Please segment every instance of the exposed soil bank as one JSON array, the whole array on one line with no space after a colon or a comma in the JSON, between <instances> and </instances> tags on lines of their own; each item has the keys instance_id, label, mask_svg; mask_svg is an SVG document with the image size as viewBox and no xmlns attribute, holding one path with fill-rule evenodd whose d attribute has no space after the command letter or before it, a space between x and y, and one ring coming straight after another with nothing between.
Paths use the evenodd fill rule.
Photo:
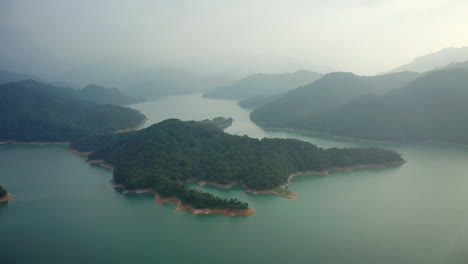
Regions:
<instances>
[{"instance_id":1,"label":"exposed soil bank","mask_svg":"<svg viewBox=\"0 0 468 264\"><path fill-rule=\"evenodd\" d=\"M340 136L332 134L327 132L323 132L310 130L301 129L289 128L284 128L266 127L262 127L263 129L273 131L279 131L298 132L312 134L324 135L336 138L348 140L353 141L365 142L370 143L389 144L392 143L403 143L403 141L394 141L374 140L361 138L357 138L345 136Z\"/></svg>"},{"instance_id":2,"label":"exposed soil bank","mask_svg":"<svg viewBox=\"0 0 468 264\"><path fill-rule=\"evenodd\" d=\"M137 126L130 128L118 130L114 131L114 133L120 133L132 131L137 130L143 126L146 122L148 119L149 118L144 118L141 122L137 124Z\"/></svg>"},{"instance_id":3,"label":"exposed soil bank","mask_svg":"<svg viewBox=\"0 0 468 264\"><path fill-rule=\"evenodd\" d=\"M184 205L179 198L175 197L162 198L155 192L155 203L159 204L170 203L176 203L177 207L174 212L187 211L194 215L202 215L217 214L221 214L227 216L241 216L253 214L256 211L252 208L242 209L211 209L209 208L197 209L192 206L188 205Z\"/></svg>"},{"instance_id":4,"label":"exposed soil bank","mask_svg":"<svg viewBox=\"0 0 468 264\"><path fill-rule=\"evenodd\" d=\"M82 155L89 155L93 152L89 151L91 152L81 152L72 148L68 148L67 150L73 153L81 156Z\"/></svg>"},{"instance_id":5,"label":"exposed soil bank","mask_svg":"<svg viewBox=\"0 0 468 264\"><path fill-rule=\"evenodd\" d=\"M285 198L292 199L296 198L297 194L293 192L286 189L286 187L292 184L292 180L294 177L301 176L326 175L327 175L331 172L336 171L342 171L349 172L360 169L371 168L383 168L395 166L399 166L405 163L407 161L403 161L399 162L391 162L383 164L377 165L358 165L347 167L335 167L328 170L320 171L311 171L297 172L289 175L286 183L278 187L274 189L262 190L255 190L247 189L243 191L247 193L258 194L272 194L281 196ZM277 191L278 188L282 191Z\"/></svg>"},{"instance_id":6,"label":"exposed soil bank","mask_svg":"<svg viewBox=\"0 0 468 264\"><path fill-rule=\"evenodd\" d=\"M149 193L153 193L155 197L155 203L160 204L171 202L176 204L177 206L174 212L187 211L194 215L199 215L220 214L228 216L238 216L254 214L255 210L251 208L243 209L213 209L207 208L197 209L192 206L183 204L179 198L175 197L165 198L161 198L157 192L150 188L138 189L125 189L123 184L116 184L114 180L110 180L114 188L124 188L123 193L128 194L132 193L136 194ZM104 160L88 160L87 163L92 164L98 164L103 167L107 168L112 171L116 168L113 165L104 163ZM236 184L230 183L233 185L219 185L224 187L229 186L231 187ZM208 181L203 183L208 184Z\"/></svg>"},{"instance_id":7,"label":"exposed soil bank","mask_svg":"<svg viewBox=\"0 0 468 264\"><path fill-rule=\"evenodd\" d=\"M26 145L38 145L42 146L49 145L69 145L72 143L70 142L19 142L12 140L10 141L0 141L0 144L9 144Z\"/></svg>"},{"instance_id":8,"label":"exposed soil bank","mask_svg":"<svg viewBox=\"0 0 468 264\"><path fill-rule=\"evenodd\" d=\"M13 195L11 193L7 193L7 195L5 197L1 198L0 199L0 203L6 202L7 201L11 199Z\"/></svg>"}]
</instances>

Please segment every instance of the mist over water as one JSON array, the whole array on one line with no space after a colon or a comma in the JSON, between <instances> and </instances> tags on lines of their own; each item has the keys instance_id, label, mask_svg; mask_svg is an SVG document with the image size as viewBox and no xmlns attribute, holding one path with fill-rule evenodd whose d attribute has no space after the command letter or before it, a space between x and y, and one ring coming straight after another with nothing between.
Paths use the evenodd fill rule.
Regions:
<instances>
[{"instance_id":1,"label":"mist over water","mask_svg":"<svg viewBox=\"0 0 468 264\"><path fill-rule=\"evenodd\" d=\"M168 97L155 101L131 105L149 117L147 126L170 117L185 120L197 120L219 116L233 117L235 121L226 132L255 137L292 137L308 141L323 147L383 147L399 151L408 162L400 167L336 173L326 176L298 177L289 188L298 194L297 199L291 200L271 195L255 195L243 193L238 187L228 190L190 185L225 197L237 198L248 203L257 213L246 217L227 217L219 215L193 216L185 212L175 214L171 213L175 208L173 204L155 205L151 195L122 195L110 186L111 172L106 169L86 164L85 158L66 151L66 147L56 146L0 145L0 175L2 182L14 195L13 199L0 207L0 232L5 239L0 240L3 260L7 263L81 263L85 262L140 263L166 262L171 263L256 263L260 262L279 263L466 263L468 257L466 251L468 224L468 210L466 206L468 182L466 177L468 153L467 147L439 144L392 144L376 145L294 133L264 131L248 120L249 112L240 108L232 101L206 99L198 95Z\"/></svg>"}]
</instances>

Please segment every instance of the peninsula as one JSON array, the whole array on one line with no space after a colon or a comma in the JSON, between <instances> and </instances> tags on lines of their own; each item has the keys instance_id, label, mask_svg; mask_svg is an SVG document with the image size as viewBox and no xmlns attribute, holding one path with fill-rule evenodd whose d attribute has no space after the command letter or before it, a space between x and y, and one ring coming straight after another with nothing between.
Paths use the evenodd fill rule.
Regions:
<instances>
[{"instance_id":1,"label":"peninsula","mask_svg":"<svg viewBox=\"0 0 468 264\"><path fill-rule=\"evenodd\" d=\"M156 195L158 203L173 202L178 205L178 210L187 210L195 214L221 213L227 215L243 215L253 213L248 204L235 199L226 199L204 192L186 187L184 183L189 181L229 187L236 183L242 184L246 191L256 193L271 193L293 198L291 193L286 188L292 177L301 173L313 174L331 171L372 167L381 167L401 165L404 161L399 154L391 150L350 148L346 149L322 149L313 144L293 139L257 139L227 134L214 125L200 122L169 119L138 131L102 136L96 138L90 137L73 143L71 147L79 152L92 152L89 156L89 162L104 164L113 170L113 179L116 184L127 190L144 189L151 189Z\"/></svg>"}]
</instances>

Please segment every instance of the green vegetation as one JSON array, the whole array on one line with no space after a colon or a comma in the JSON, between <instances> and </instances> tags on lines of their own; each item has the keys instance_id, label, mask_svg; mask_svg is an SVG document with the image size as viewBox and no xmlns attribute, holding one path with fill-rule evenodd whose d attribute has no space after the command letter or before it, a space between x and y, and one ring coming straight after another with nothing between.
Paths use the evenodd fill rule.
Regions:
<instances>
[{"instance_id":1,"label":"green vegetation","mask_svg":"<svg viewBox=\"0 0 468 264\"><path fill-rule=\"evenodd\" d=\"M8 193L6 189L4 189L0 184L0 198L4 198Z\"/></svg>"},{"instance_id":2,"label":"green vegetation","mask_svg":"<svg viewBox=\"0 0 468 264\"><path fill-rule=\"evenodd\" d=\"M468 83L468 70L462 69L450 69L429 72L419 78L400 88L379 96L375 95L365 95L344 104L320 113L312 112L313 106L309 110L303 109L296 114L290 113L291 116L301 117L288 124L283 123L265 122L274 127L286 127L331 133L330 134L371 140L390 141L420 141L433 140L467 144L468 140ZM262 115L266 112L251 115L256 121L271 120L280 121L271 115L264 119Z\"/></svg>"},{"instance_id":3,"label":"green vegetation","mask_svg":"<svg viewBox=\"0 0 468 264\"><path fill-rule=\"evenodd\" d=\"M260 190L276 188L287 181L288 175L294 172L315 170L320 171L333 167L344 167L356 165L380 165L402 162L401 155L393 151L373 149L322 149L312 144L292 139L255 139L244 136L230 135L212 125L199 122L170 119L135 132L119 134L107 138L105 144L96 144L98 140L91 138L77 142L72 147L80 151L89 151L90 146L99 146L90 156L90 159L102 160L115 166L114 175L115 182L123 185L127 188L153 188L163 196L178 196L184 202L199 208L206 206L210 208L225 208L238 209L247 208L247 204L234 200L226 200L186 188L182 183L190 179L204 180L224 184L236 181L242 181L246 188Z\"/></svg>"},{"instance_id":4,"label":"green vegetation","mask_svg":"<svg viewBox=\"0 0 468 264\"><path fill-rule=\"evenodd\" d=\"M69 141L74 141L83 137L94 135L110 133L117 130L135 127L146 117L134 109L111 105L101 105L69 97L65 89L38 83L33 80L20 82L0 85L0 141L14 140L23 142L44 141L52 142Z\"/></svg>"},{"instance_id":5,"label":"green vegetation","mask_svg":"<svg viewBox=\"0 0 468 264\"><path fill-rule=\"evenodd\" d=\"M286 194L290 194L293 192L289 190L282 188L278 187L273 190L277 193L284 194L288 195Z\"/></svg>"},{"instance_id":6,"label":"green vegetation","mask_svg":"<svg viewBox=\"0 0 468 264\"><path fill-rule=\"evenodd\" d=\"M214 89L207 92L204 96L212 98L239 99L247 98L259 95L269 95L283 93L295 88L314 82L322 76L323 74L302 70L293 73L277 74L257 74L251 75L240 80L231 85Z\"/></svg>"},{"instance_id":7,"label":"green vegetation","mask_svg":"<svg viewBox=\"0 0 468 264\"><path fill-rule=\"evenodd\" d=\"M232 125L233 121L235 121L231 118L217 117L215 118L210 120L208 119L200 121L201 123L205 124L209 124L213 125L219 129L223 130Z\"/></svg>"},{"instance_id":8,"label":"green vegetation","mask_svg":"<svg viewBox=\"0 0 468 264\"><path fill-rule=\"evenodd\" d=\"M246 109L254 110L267 104L277 100L283 96L285 94L274 94L272 95L260 95L252 97L247 98L240 101L239 101L238 105Z\"/></svg>"},{"instance_id":9,"label":"green vegetation","mask_svg":"<svg viewBox=\"0 0 468 264\"><path fill-rule=\"evenodd\" d=\"M351 73L338 72L324 75L321 79L309 85L292 90L279 99L260 107L251 113L252 120L262 125L273 127L288 127L305 129L309 123L321 117L324 113L341 106L360 96L367 94L381 94L400 87L420 76L416 73L406 72L375 76L358 76Z\"/></svg>"}]
</instances>

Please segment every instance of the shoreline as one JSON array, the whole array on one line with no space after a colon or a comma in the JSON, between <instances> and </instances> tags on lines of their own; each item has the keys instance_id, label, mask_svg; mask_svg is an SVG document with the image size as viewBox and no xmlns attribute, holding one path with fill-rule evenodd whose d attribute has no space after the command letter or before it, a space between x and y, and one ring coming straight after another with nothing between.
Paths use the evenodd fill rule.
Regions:
<instances>
[{"instance_id":1,"label":"shoreline","mask_svg":"<svg viewBox=\"0 0 468 264\"><path fill-rule=\"evenodd\" d=\"M183 204L179 198L175 197L162 198L155 190L151 188L133 189L125 189L125 186L121 184L116 184L113 178L110 182L113 188L123 188L123 194L134 194L153 193L155 198L154 202L157 204L170 203L175 203L177 207L174 212L175 213L182 211L187 211L193 215L198 215L221 214L227 216L240 216L253 214L256 211L252 208L242 209L215 209L207 208L197 209L190 205ZM109 169L113 172L115 168L113 165L105 163L104 160L88 160L87 163L92 164L97 164L102 167ZM206 184L212 184L209 182L204 182L206 186Z\"/></svg>"},{"instance_id":2,"label":"shoreline","mask_svg":"<svg viewBox=\"0 0 468 264\"><path fill-rule=\"evenodd\" d=\"M280 196L289 199L294 199L298 196L295 192L287 190L286 187L294 183L291 181L298 176L309 176L324 175L328 175L333 172L337 171L344 172L349 172L361 169L376 168L384 168L403 165L407 161L403 161L399 162L390 162L385 164L375 165L357 165L346 167L333 167L327 170L321 171L310 171L296 172L288 175L287 182L277 187L273 189L259 190L246 189L243 191L247 193L258 194L271 194ZM278 188L283 190L287 192L277 192L276 189Z\"/></svg>"},{"instance_id":3,"label":"shoreline","mask_svg":"<svg viewBox=\"0 0 468 264\"><path fill-rule=\"evenodd\" d=\"M346 136L341 136L337 135L327 132L316 131L303 129L289 128L265 127L261 126L261 125L254 122L258 126L267 131L277 131L294 132L298 132L308 134L313 134L325 136L333 138L342 139L349 141L380 144L400 144L423 143L440 143L450 145L460 146L464 147L468 147L468 144L463 143L449 142L451 141L434 140L430 139L426 140L405 141L375 140L362 138L358 138Z\"/></svg>"},{"instance_id":4,"label":"shoreline","mask_svg":"<svg viewBox=\"0 0 468 264\"><path fill-rule=\"evenodd\" d=\"M1 198L0 199L0 203L6 202L10 200L13 196L11 193L7 193L7 195L5 197Z\"/></svg>"},{"instance_id":5,"label":"shoreline","mask_svg":"<svg viewBox=\"0 0 468 264\"><path fill-rule=\"evenodd\" d=\"M81 156L85 155L89 155L92 154L92 151L86 152L81 152L77 150L72 148L68 148L67 150L73 153Z\"/></svg>"},{"instance_id":6,"label":"shoreline","mask_svg":"<svg viewBox=\"0 0 468 264\"><path fill-rule=\"evenodd\" d=\"M146 116L141 122L137 124L137 126L130 128L117 130L113 132L115 133L122 133L126 132L133 131L140 129L146 122L148 119Z\"/></svg>"},{"instance_id":7,"label":"shoreline","mask_svg":"<svg viewBox=\"0 0 468 264\"><path fill-rule=\"evenodd\" d=\"M14 140L9 140L11 141L0 141L0 145L7 144L24 145L37 145L41 146L50 145L69 145L72 143L70 142L18 142Z\"/></svg>"},{"instance_id":8,"label":"shoreline","mask_svg":"<svg viewBox=\"0 0 468 264\"><path fill-rule=\"evenodd\" d=\"M310 134L322 135L340 139L344 139L350 141L354 141L370 143L385 144L405 143L405 141L397 141L375 140L362 138L358 138L346 136L339 136L328 132L324 132L311 130L302 129L290 128L285 128L267 127L263 127L260 125L264 130L276 131L297 132L305 133ZM421 142L427 142L431 140L427 140L425 141L419 141Z\"/></svg>"},{"instance_id":9,"label":"shoreline","mask_svg":"<svg viewBox=\"0 0 468 264\"><path fill-rule=\"evenodd\" d=\"M179 198L175 197L168 197L162 198L159 194L155 192L155 203L158 204L171 203L175 203L177 207L174 211L175 214L181 211L186 211L194 215L200 215L221 214L227 216L245 216L253 214L256 211L252 208L242 209L215 209L207 208L197 209L190 205L184 205Z\"/></svg>"}]
</instances>

